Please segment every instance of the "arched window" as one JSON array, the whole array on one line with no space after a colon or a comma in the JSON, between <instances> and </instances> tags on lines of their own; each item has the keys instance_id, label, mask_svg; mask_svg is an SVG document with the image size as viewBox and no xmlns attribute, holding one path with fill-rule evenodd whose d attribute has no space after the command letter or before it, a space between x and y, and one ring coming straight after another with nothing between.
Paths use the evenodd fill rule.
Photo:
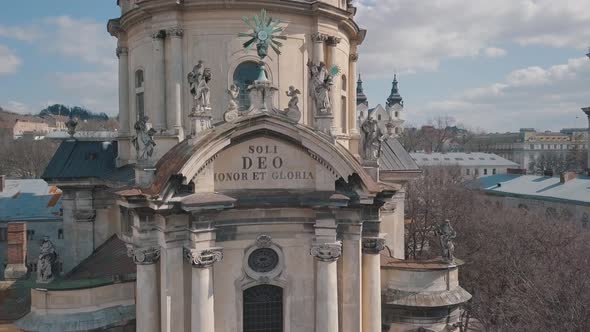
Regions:
<instances>
[{"instance_id":1,"label":"arched window","mask_svg":"<svg viewBox=\"0 0 590 332\"><path fill-rule=\"evenodd\" d=\"M143 117L145 115L144 108L144 74L143 70L140 69L135 72L135 83L136 105L136 114L137 118Z\"/></svg>"},{"instance_id":2,"label":"arched window","mask_svg":"<svg viewBox=\"0 0 590 332\"><path fill-rule=\"evenodd\" d=\"M283 332L283 288L271 285L261 285L246 289L243 293L243 332Z\"/></svg>"},{"instance_id":3,"label":"arched window","mask_svg":"<svg viewBox=\"0 0 590 332\"><path fill-rule=\"evenodd\" d=\"M241 63L234 72L233 77L234 83L238 86L239 90L239 95L238 99L239 105L241 111L247 110L250 106L250 102L249 95L247 90L248 86L252 85L254 81L258 79L259 73L259 64L255 62L251 61Z\"/></svg>"},{"instance_id":4,"label":"arched window","mask_svg":"<svg viewBox=\"0 0 590 332\"><path fill-rule=\"evenodd\" d=\"M345 91L347 90L347 79L346 75L341 75L342 77L342 90Z\"/></svg>"},{"instance_id":5,"label":"arched window","mask_svg":"<svg viewBox=\"0 0 590 332\"><path fill-rule=\"evenodd\" d=\"M378 116L378 121L381 121L382 118L380 113Z\"/></svg>"}]
</instances>

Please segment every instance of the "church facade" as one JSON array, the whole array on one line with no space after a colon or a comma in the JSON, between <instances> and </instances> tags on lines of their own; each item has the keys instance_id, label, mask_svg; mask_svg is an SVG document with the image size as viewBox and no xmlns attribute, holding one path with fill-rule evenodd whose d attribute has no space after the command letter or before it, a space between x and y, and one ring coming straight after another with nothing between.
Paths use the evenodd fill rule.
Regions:
<instances>
[{"instance_id":1,"label":"church facade","mask_svg":"<svg viewBox=\"0 0 590 332\"><path fill-rule=\"evenodd\" d=\"M95 329L118 331L266 332L285 331L350 332L409 331L421 328L439 332L457 322L461 305L470 297L457 283L458 262L453 260L426 264L404 262L404 185L421 172L396 139L386 137L375 122L356 123L356 63L365 32L354 22L355 6L344 0L302 1L276 1L118 0L122 17L109 21L108 31L118 39L120 120L122 128L110 156L104 148L95 158L108 160L94 172L89 165L76 177L68 176L70 164L88 163L87 152L105 143L65 141L57 152L81 160L61 163L56 155L44 177L63 189L67 253L63 253L67 272L65 279L112 277L112 281L65 293L57 289L33 290L32 312L18 323L27 331L43 330L41 326L61 326L84 316ZM425 301L407 301L418 296ZM103 272L96 271L106 261Z\"/></svg>"}]
</instances>

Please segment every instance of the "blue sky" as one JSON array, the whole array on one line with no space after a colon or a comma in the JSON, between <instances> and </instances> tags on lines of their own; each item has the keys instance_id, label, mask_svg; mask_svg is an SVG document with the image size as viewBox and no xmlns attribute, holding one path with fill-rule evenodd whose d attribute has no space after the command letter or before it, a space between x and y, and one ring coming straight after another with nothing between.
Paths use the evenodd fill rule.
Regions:
<instances>
[{"instance_id":1,"label":"blue sky","mask_svg":"<svg viewBox=\"0 0 590 332\"><path fill-rule=\"evenodd\" d=\"M359 70L363 75L365 91L372 106L386 102L394 72L398 73L401 92L405 100L407 123L421 125L442 116L449 116L470 128L491 131L514 131L521 127L556 130L565 127L583 127L587 124L579 108L590 104L590 60L585 57L590 40L590 12L586 0L443 0L361 0L356 2L358 8L357 21L369 32L360 50ZM37 112L47 104L56 103L85 106L97 112L117 113L117 90L115 40L106 31L107 20L119 15L115 0L27 0L4 5L0 13L0 107L20 112Z\"/></svg>"}]
</instances>

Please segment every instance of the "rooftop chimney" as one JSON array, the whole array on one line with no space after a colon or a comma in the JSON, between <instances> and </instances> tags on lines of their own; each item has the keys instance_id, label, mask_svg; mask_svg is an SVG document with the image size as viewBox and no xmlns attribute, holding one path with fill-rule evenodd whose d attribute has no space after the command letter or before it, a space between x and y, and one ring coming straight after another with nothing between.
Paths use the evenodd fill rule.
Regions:
<instances>
[{"instance_id":1,"label":"rooftop chimney","mask_svg":"<svg viewBox=\"0 0 590 332\"><path fill-rule=\"evenodd\" d=\"M577 173L569 171L566 171L560 175L560 183L564 184L565 183L573 179L577 178Z\"/></svg>"},{"instance_id":2,"label":"rooftop chimney","mask_svg":"<svg viewBox=\"0 0 590 332\"><path fill-rule=\"evenodd\" d=\"M4 276L6 280L15 280L26 276L27 272L26 262L27 250L26 223L20 222L15 222L11 223L8 223L8 227L7 231L8 235L7 252L7 259L8 263L4 272Z\"/></svg>"}]
</instances>

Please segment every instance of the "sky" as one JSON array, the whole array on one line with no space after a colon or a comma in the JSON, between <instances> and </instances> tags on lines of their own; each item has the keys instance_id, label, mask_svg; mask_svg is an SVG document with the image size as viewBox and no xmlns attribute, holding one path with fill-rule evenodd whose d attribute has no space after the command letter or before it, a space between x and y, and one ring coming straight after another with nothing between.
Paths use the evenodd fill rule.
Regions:
<instances>
[{"instance_id":1,"label":"sky","mask_svg":"<svg viewBox=\"0 0 590 332\"><path fill-rule=\"evenodd\" d=\"M357 0L357 23L369 32L359 51L358 71L362 74L366 94L371 105L384 104L389 92L394 73L398 76L400 91L405 101L405 118L409 125L420 126L442 116L448 116L470 129L494 132L516 131L520 128L531 127L541 130L558 130L565 127L586 127L587 122L580 108L590 105L590 60L585 55L590 44L590 12L587 0ZM47 105L55 103L84 106L94 111L114 115L118 113L116 40L106 32L107 20L120 14L115 0L28 0L5 3L0 11L0 107L22 113L37 113Z\"/></svg>"}]
</instances>

